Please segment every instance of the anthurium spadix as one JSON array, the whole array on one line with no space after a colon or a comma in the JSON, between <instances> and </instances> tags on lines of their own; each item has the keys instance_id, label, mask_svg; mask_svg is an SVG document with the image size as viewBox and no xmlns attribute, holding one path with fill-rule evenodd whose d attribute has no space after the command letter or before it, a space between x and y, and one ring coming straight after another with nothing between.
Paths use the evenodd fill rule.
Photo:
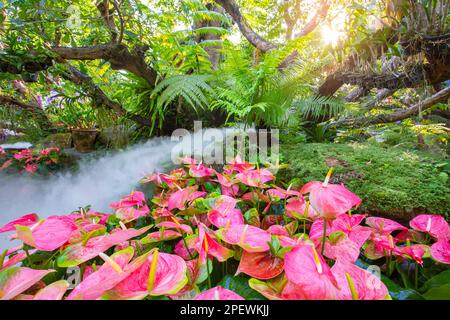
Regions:
<instances>
[{"instance_id":1,"label":"anthurium spadix","mask_svg":"<svg viewBox=\"0 0 450 320\"><path fill-rule=\"evenodd\" d=\"M130 274L129 270L125 270L125 268L134 255L134 250L131 246L123 250L114 253L111 257L103 256L105 263L94 272L90 274L80 283L71 292L67 299L70 300L76 300L80 299L85 300L94 300L99 298L103 293L112 288L124 279Z\"/></svg>"},{"instance_id":2,"label":"anthurium spadix","mask_svg":"<svg viewBox=\"0 0 450 320\"><path fill-rule=\"evenodd\" d=\"M42 289L40 290L34 295L33 300L61 300L69 287L69 283L65 280L60 280L48 285Z\"/></svg>"},{"instance_id":3,"label":"anthurium spadix","mask_svg":"<svg viewBox=\"0 0 450 320\"><path fill-rule=\"evenodd\" d=\"M42 251L52 251L62 246L70 239L72 232L76 230L77 226L68 218L64 216L53 216L46 219L41 223L39 223L36 227L32 229L26 226L16 226L17 234L20 239L25 243Z\"/></svg>"},{"instance_id":4,"label":"anthurium spadix","mask_svg":"<svg viewBox=\"0 0 450 320\"><path fill-rule=\"evenodd\" d=\"M156 296L161 295L168 295L175 294L183 288L188 282L186 262L180 257L176 255L154 251L148 257L143 265L132 273L104 295L104 299L141 299L148 295Z\"/></svg>"},{"instance_id":5,"label":"anthurium spadix","mask_svg":"<svg viewBox=\"0 0 450 320\"><path fill-rule=\"evenodd\" d=\"M205 291L197 295L193 300L245 300L243 297L232 291L219 286L212 288Z\"/></svg>"},{"instance_id":6,"label":"anthurium spadix","mask_svg":"<svg viewBox=\"0 0 450 320\"><path fill-rule=\"evenodd\" d=\"M343 300L380 300L389 299L389 293L387 288L383 282L375 275L359 267L348 261L337 260L331 269L331 270L337 281L339 289L337 298Z\"/></svg>"},{"instance_id":7,"label":"anthurium spadix","mask_svg":"<svg viewBox=\"0 0 450 320\"><path fill-rule=\"evenodd\" d=\"M249 252L264 252L270 249L268 242L272 241L271 240L271 236L269 232L253 226L247 224L243 225L235 225L226 227L217 231L218 235L227 243L240 246L245 250Z\"/></svg>"},{"instance_id":8,"label":"anthurium spadix","mask_svg":"<svg viewBox=\"0 0 450 320\"><path fill-rule=\"evenodd\" d=\"M389 234L397 230L406 230L408 229L404 226L400 224L395 221L385 218L377 217L367 217L365 223L374 229L381 234Z\"/></svg>"},{"instance_id":9,"label":"anthurium spadix","mask_svg":"<svg viewBox=\"0 0 450 320\"><path fill-rule=\"evenodd\" d=\"M138 230L130 228L125 230L119 230L116 232L103 236L99 236L91 238L84 243L78 243L68 246L57 259L57 263L59 267L71 267L76 266L97 256L101 253L107 250L113 246L140 235L147 231L150 227L149 225L148 227L142 228Z\"/></svg>"},{"instance_id":10,"label":"anthurium spadix","mask_svg":"<svg viewBox=\"0 0 450 320\"><path fill-rule=\"evenodd\" d=\"M32 286L41 279L48 274L56 270L37 270L25 267L11 267L0 272L0 300L8 300L12 299Z\"/></svg>"},{"instance_id":11,"label":"anthurium spadix","mask_svg":"<svg viewBox=\"0 0 450 320\"><path fill-rule=\"evenodd\" d=\"M234 256L234 251L225 247L218 243L213 232L207 228L202 222L199 226L199 232L198 239L197 248L199 255L199 261L202 265L206 263L206 257L209 255L215 257L219 262L223 262L230 258Z\"/></svg>"},{"instance_id":12,"label":"anthurium spadix","mask_svg":"<svg viewBox=\"0 0 450 320\"><path fill-rule=\"evenodd\" d=\"M295 285L298 291L301 291L301 295L303 299L313 300L330 299L335 299L337 295L338 284L329 267L321 255L317 252L315 248L308 244L302 243L289 252L285 253L284 267L286 276L289 281Z\"/></svg>"}]
</instances>

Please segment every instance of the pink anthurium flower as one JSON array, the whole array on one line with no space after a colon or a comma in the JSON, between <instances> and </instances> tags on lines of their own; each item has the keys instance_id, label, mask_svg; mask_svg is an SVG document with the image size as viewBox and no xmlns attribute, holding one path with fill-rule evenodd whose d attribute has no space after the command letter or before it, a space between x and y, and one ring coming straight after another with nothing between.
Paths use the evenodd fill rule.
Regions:
<instances>
[{"instance_id":1,"label":"pink anthurium flower","mask_svg":"<svg viewBox=\"0 0 450 320\"><path fill-rule=\"evenodd\" d=\"M394 231L399 230L406 230L408 229L404 226L392 220L384 218L376 217L369 217L367 218L366 219L366 224L373 228L378 232L381 234L389 234Z\"/></svg>"},{"instance_id":2,"label":"pink anthurium flower","mask_svg":"<svg viewBox=\"0 0 450 320\"><path fill-rule=\"evenodd\" d=\"M283 289L287 287L289 284L284 274L280 276L275 278L267 281L262 281L252 278L248 281L250 287L261 294L265 297L270 300L282 300L283 298L281 297ZM289 299L288 297L284 297L285 299Z\"/></svg>"},{"instance_id":3,"label":"pink anthurium flower","mask_svg":"<svg viewBox=\"0 0 450 320\"><path fill-rule=\"evenodd\" d=\"M67 300L94 300L100 297L103 293L112 288L128 276L131 272L127 272L123 269L128 265L134 254L134 250L131 246L115 253L109 257L104 255L105 262L98 270L91 273L81 282L74 288L67 298Z\"/></svg>"},{"instance_id":4,"label":"pink anthurium flower","mask_svg":"<svg viewBox=\"0 0 450 320\"><path fill-rule=\"evenodd\" d=\"M179 231L160 229L162 230L158 231L152 232L146 235L145 237L140 240L141 244L146 244L155 242L172 240L183 236L182 235Z\"/></svg>"},{"instance_id":5,"label":"pink anthurium flower","mask_svg":"<svg viewBox=\"0 0 450 320\"><path fill-rule=\"evenodd\" d=\"M243 250L241 258L236 274L244 273L256 279L265 280L273 278L279 275L283 272L284 268L284 263L283 259L273 256L272 256L270 252L248 252Z\"/></svg>"},{"instance_id":6,"label":"pink anthurium flower","mask_svg":"<svg viewBox=\"0 0 450 320\"><path fill-rule=\"evenodd\" d=\"M289 237L289 232L283 226L279 225L272 225L267 229L267 233L268 232L273 235L284 236Z\"/></svg>"},{"instance_id":7,"label":"pink anthurium flower","mask_svg":"<svg viewBox=\"0 0 450 320\"><path fill-rule=\"evenodd\" d=\"M301 197L296 197L288 200L286 206L286 212L287 216L292 217L298 219L304 219L317 220L320 216L320 214L311 206L306 204L305 200Z\"/></svg>"},{"instance_id":8,"label":"pink anthurium flower","mask_svg":"<svg viewBox=\"0 0 450 320\"><path fill-rule=\"evenodd\" d=\"M245 300L245 299L236 293L230 290L222 288L221 286L217 286L217 287L212 288L205 291L197 295L193 300Z\"/></svg>"},{"instance_id":9,"label":"pink anthurium flower","mask_svg":"<svg viewBox=\"0 0 450 320\"><path fill-rule=\"evenodd\" d=\"M183 232L190 235L191 234L193 234L193 232L192 228L188 225L180 223L176 220L175 221L177 222L169 221L164 221L157 224L156 227L160 227L159 228L163 227L167 229L175 229L179 231Z\"/></svg>"},{"instance_id":10,"label":"pink anthurium flower","mask_svg":"<svg viewBox=\"0 0 450 320\"><path fill-rule=\"evenodd\" d=\"M333 219L338 215L348 212L352 208L359 205L362 201L360 198L350 191L342 184L332 184L328 183L332 171L330 170L324 182L318 181L311 181L303 186L300 191L302 194L309 193L309 198L310 204L324 219Z\"/></svg>"},{"instance_id":11,"label":"pink anthurium flower","mask_svg":"<svg viewBox=\"0 0 450 320\"><path fill-rule=\"evenodd\" d=\"M52 251L64 245L70 238L73 231L77 229L76 225L69 218L62 216L53 216L46 219L32 230L30 228L23 226L16 226L18 236L23 242L42 251Z\"/></svg>"},{"instance_id":12,"label":"pink anthurium flower","mask_svg":"<svg viewBox=\"0 0 450 320\"><path fill-rule=\"evenodd\" d=\"M13 155L13 157L17 160L25 159L29 159L33 157L31 150L27 149L25 149Z\"/></svg>"},{"instance_id":13,"label":"pink anthurium flower","mask_svg":"<svg viewBox=\"0 0 450 320\"><path fill-rule=\"evenodd\" d=\"M428 246L419 244L415 244L413 245L401 247L397 247L394 251L395 253L411 259L412 259L418 263L418 264L423 265L423 257L428 249Z\"/></svg>"},{"instance_id":14,"label":"pink anthurium flower","mask_svg":"<svg viewBox=\"0 0 450 320\"><path fill-rule=\"evenodd\" d=\"M150 175L145 176L140 182L143 183L147 183L154 182L156 185L161 186L164 182L170 188L174 188L176 183L182 180L186 177L186 173L184 169L182 168L181 168L176 170L172 171L170 175L168 174L159 173L157 172Z\"/></svg>"},{"instance_id":15,"label":"pink anthurium flower","mask_svg":"<svg viewBox=\"0 0 450 320\"><path fill-rule=\"evenodd\" d=\"M301 196L300 192L293 190L285 190L279 187L275 186L272 187L274 188L266 190L266 193L270 198L274 198L285 199L292 196L301 197Z\"/></svg>"},{"instance_id":16,"label":"pink anthurium flower","mask_svg":"<svg viewBox=\"0 0 450 320\"><path fill-rule=\"evenodd\" d=\"M97 256L101 253L116 245L123 243L125 241L138 236L149 230L149 226L138 230L130 228L125 230L118 230L118 231L108 235L89 238L84 241L86 243L78 243L68 246L57 259L57 265L60 267L71 267L76 266Z\"/></svg>"},{"instance_id":17,"label":"pink anthurium flower","mask_svg":"<svg viewBox=\"0 0 450 320\"><path fill-rule=\"evenodd\" d=\"M124 208L136 206L143 206L145 202L145 196L143 192L137 191L133 191L130 195L123 197L122 198L119 202L112 203L111 202L110 207L114 209Z\"/></svg>"},{"instance_id":18,"label":"pink anthurium flower","mask_svg":"<svg viewBox=\"0 0 450 320\"><path fill-rule=\"evenodd\" d=\"M238 154L234 159L229 162L231 163L227 165L225 169L225 172L227 168L231 174L233 171L238 172L242 172L253 169L255 167L254 165L244 161L243 162L241 158Z\"/></svg>"},{"instance_id":19,"label":"pink anthurium flower","mask_svg":"<svg viewBox=\"0 0 450 320\"><path fill-rule=\"evenodd\" d=\"M331 270L337 281L339 289L337 298L343 300L380 300L389 299L389 293L387 288L381 280L371 273L359 267L348 261L343 261L339 260L332 266Z\"/></svg>"},{"instance_id":20,"label":"pink anthurium flower","mask_svg":"<svg viewBox=\"0 0 450 320\"><path fill-rule=\"evenodd\" d=\"M214 169L210 168L207 167L201 164L196 165L194 164L192 165L190 165L190 167L189 172L192 177L200 178L213 176L216 173Z\"/></svg>"},{"instance_id":21,"label":"pink anthurium flower","mask_svg":"<svg viewBox=\"0 0 450 320\"><path fill-rule=\"evenodd\" d=\"M233 186L235 184L239 182L226 175L223 175L219 173L217 173L216 172L217 180L221 186L229 188Z\"/></svg>"},{"instance_id":22,"label":"pink anthurium flower","mask_svg":"<svg viewBox=\"0 0 450 320\"><path fill-rule=\"evenodd\" d=\"M23 216L8 223L2 227L0 229L0 233L2 233L16 230L14 225L29 226L33 225L38 221L38 217L37 214L33 213L32 214L28 214Z\"/></svg>"},{"instance_id":23,"label":"pink anthurium flower","mask_svg":"<svg viewBox=\"0 0 450 320\"><path fill-rule=\"evenodd\" d=\"M430 234L433 237L437 239L450 239L450 227L445 218L439 215L419 215L410 221L410 226L415 230Z\"/></svg>"},{"instance_id":24,"label":"pink anthurium flower","mask_svg":"<svg viewBox=\"0 0 450 320\"><path fill-rule=\"evenodd\" d=\"M122 207L118 209L115 213L116 217L123 221L125 223L127 223L135 220L141 217L147 216L150 212L149 208L145 204L145 206L139 208L129 207Z\"/></svg>"},{"instance_id":25,"label":"pink anthurium flower","mask_svg":"<svg viewBox=\"0 0 450 320\"><path fill-rule=\"evenodd\" d=\"M284 267L287 279L296 286L303 299L312 300L324 300L335 299L337 295L338 284L330 269L324 259L316 250L313 246L306 244L300 244L289 252L285 253Z\"/></svg>"},{"instance_id":26,"label":"pink anthurium flower","mask_svg":"<svg viewBox=\"0 0 450 320\"><path fill-rule=\"evenodd\" d=\"M415 242L423 242L425 237L424 234L418 231L412 229L408 229L400 232L395 236L396 241L399 242L406 242L409 240L411 240Z\"/></svg>"},{"instance_id":27,"label":"pink anthurium flower","mask_svg":"<svg viewBox=\"0 0 450 320\"><path fill-rule=\"evenodd\" d=\"M230 186L232 187L221 186L221 191L222 195L233 197L236 197L239 193L239 185L237 184L235 185Z\"/></svg>"},{"instance_id":28,"label":"pink anthurium flower","mask_svg":"<svg viewBox=\"0 0 450 320\"><path fill-rule=\"evenodd\" d=\"M193 186L184 188L177 191L171 194L168 203L168 210L170 211L176 208L180 210L184 210L186 209L186 205L187 203L203 196L207 193L202 191L197 191L198 187L199 186L195 185Z\"/></svg>"},{"instance_id":29,"label":"pink anthurium flower","mask_svg":"<svg viewBox=\"0 0 450 320\"><path fill-rule=\"evenodd\" d=\"M32 163L27 163L29 164L26 164L24 168L25 168L25 171L31 173L35 173L37 171L38 167L36 164Z\"/></svg>"},{"instance_id":30,"label":"pink anthurium flower","mask_svg":"<svg viewBox=\"0 0 450 320\"><path fill-rule=\"evenodd\" d=\"M337 216L335 220L333 222L333 228L332 226L333 231L345 231L343 232L350 231L354 227L360 225L366 216L367 215L358 214L354 215L342 214Z\"/></svg>"},{"instance_id":31,"label":"pink anthurium flower","mask_svg":"<svg viewBox=\"0 0 450 320\"><path fill-rule=\"evenodd\" d=\"M133 272L116 286L104 295L105 299L141 299L148 295L157 296L162 295L175 294L181 290L188 282L187 273L187 267L185 261L180 257L176 255L164 253L160 253L156 250L151 253L142 266Z\"/></svg>"},{"instance_id":32,"label":"pink anthurium flower","mask_svg":"<svg viewBox=\"0 0 450 320\"><path fill-rule=\"evenodd\" d=\"M437 261L444 264L450 264L450 240L444 239L438 241L431 246L430 251L432 258Z\"/></svg>"},{"instance_id":33,"label":"pink anthurium flower","mask_svg":"<svg viewBox=\"0 0 450 320\"><path fill-rule=\"evenodd\" d=\"M360 247L354 242L344 233L339 231L331 234L329 240L326 241L324 251L324 255L329 258L334 260L347 261L353 263L358 259L360 252Z\"/></svg>"},{"instance_id":34,"label":"pink anthurium flower","mask_svg":"<svg viewBox=\"0 0 450 320\"><path fill-rule=\"evenodd\" d=\"M246 224L244 225L234 225L224 229L219 230L219 236L226 242L233 245L237 245L241 247L245 250L249 252L264 252L269 250L270 248L268 244L271 240L271 235L266 231L256 227Z\"/></svg>"},{"instance_id":35,"label":"pink anthurium flower","mask_svg":"<svg viewBox=\"0 0 450 320\"><path fill-rule=\"evenodd\" d=\"M8 300L12 299L32 286L49 273L54 272L54 270L37 270L25 267L11 267L0 272L0 300Z\"/></svg>"},{"instance_id":36,"label":"pink anthurium flower","mask_svg":"<svg viewBox=\"0 0 450 320\"><path fill-rule=\"evenodd\" d=\"M332 232L339 231L344 232L360 249L363 245L372 234L372 229L368 227L360 226L360 224L367 215L353 215L343 214L336 217L332 224Z\"/></svg>"},{"instance_id":37,"label":"pink anthurium flower","mask_svg":"<svg viewBox=\"0 0 450 320\"><path fill-rule=\"evenodd\" d=\"M234 251L223 246L218 243L213 232L207 228L204 224L199 224L199 234L198 239L197 250L199 254L199 259L201 264L206 263L206 259L208 255L215 257L219 262L223 262L230 258L234 256Z\"/></svg>"},{"instance_id":38,"label":"pink anthurium flower","mask_svg":"<svg viewBox=\"0 0 450 320\"><path fill-rule=\"evenodd\" d=\"M0 262L0 271L4 270L17 264L27 258L27 254L24 250L23 252L18 253L6 261L1 264ZM34 254L37 250L35 249L33 250L29 250L28 254L30 255Z\"/></svg>"},{"instance_id":39,"label":"pink anthurium flower","mask_svg":"<svg viewBox=\"0 0 450 320\"><path fill-rule=\"evenodd\" d=\"M192 259L196 254L196 249L198 245L198 235L192 235L187 237L183 240L184 239L181 240L176 244L174 249L174 253L186 260Z\"/></svg>"},{"instance_id":40,"label":"pink anthurium flower","mask_svg":"<svg viewBox=\"0 0 450 320\"><path fill-rule=\"evenodd\" d=\"M333 225L331 220L327 220L319 219L313 222L310 228L309 237L311 240L315 240L323 237L324 222L325 220L327 224L326 231L326 236L327 236L332 233L332 225Z\"/></svg>"},{"instance_id":41,"label":"pink anthurium flower","mask_svg":"<svg viewBox=\"0 0 450 320\"><path fill-rule=\"evenodd\" d=\"M241 172L236 175L236 179L238 180L245 185L253 187L263 188L268 187L264 184L267 182L276 179L273 175L269 170L265 169L259 169L254 170L249 170Z\"/></svg>"},{"instance_id":42,"label":"pink anthurium flower","mask_svg":"<svg viewBox=\"0 0 450 320\"><path fill-rule=\"evenodd\" d=\"M54 282L51 284L40 290L34 295L33 300L61 300L69 287L69 283L65 280L61 280Z\"/></svg>"},{"instance_id":43,"label":"pink anthurium flower","mask_svg":"<svg viewBox=\"0 0 450 320\"><path fill-rule=\"evenodd\" d=\"M219 228L223 227L227 225L244 224L244 219L242 214L240 210L235 208L238 200L228 196L222 195L215 200L212 210L208 213L208 219L215 227Z\"/></svg>"}]
</instances>

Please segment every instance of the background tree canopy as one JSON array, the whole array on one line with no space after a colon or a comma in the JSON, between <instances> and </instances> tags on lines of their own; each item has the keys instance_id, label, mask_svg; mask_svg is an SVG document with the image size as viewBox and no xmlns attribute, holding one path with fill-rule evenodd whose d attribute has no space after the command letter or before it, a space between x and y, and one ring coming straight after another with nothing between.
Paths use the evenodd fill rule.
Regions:
<instances>
[{"instance_id":1,"label":"background tree canopy","mask_svg":"<svg viewBox=\"0 0 450 320\"><path fill-rule=\"evenodd\" d=\"M320 131L335 132L341 128L365 128L369 125L391 123L413 118L412 126L423 125L421 131L445 132L445 127L437 125L450 119L447 102L450 95L449 2L445 0L419 1L415 0L353 1L328 0L314 1L192 0L70 1L10 0L0 2L0 100L3 126L24 126L49 130L59 122L73 128L99 128L119 123L136 127L137 137L167 134L177 127L191 127L194 119L202 119L212 126L241 122L260 127L280 127L301 129L308 133ZM429 122L431 115L440 117L439 122Z\"/></svg>"}]
</instances>

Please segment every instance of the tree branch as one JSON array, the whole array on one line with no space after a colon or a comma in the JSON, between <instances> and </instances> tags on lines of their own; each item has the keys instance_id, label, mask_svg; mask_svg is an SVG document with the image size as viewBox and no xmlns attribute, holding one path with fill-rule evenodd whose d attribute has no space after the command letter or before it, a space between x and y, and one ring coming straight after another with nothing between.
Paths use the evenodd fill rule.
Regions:
<instances>
[{"instance_id":1,"label":"tree branch","mask_svg":"<svg viewBox=\"0 0 450 320\"><path fill-rule=\"evenodd\" d=\"M406 119L416 115L422 111L430 108L434 105L439 102L448 100L450 96L450 87L447 87L422 101L406 109L398 110L392 113L388 114L380 114L373 116L368 116L360 117L353 119L345 119L339 120L328 125L332 127L340 126L356 128L375 124L390 123Z\"/></svg>"},{"instance_id":2,"label":"tree branch","mask_svg":"<svg viewBox=\"0 0 450 320\"><path fill-rule=\"evenodd\" d=\"M70 72L64 77L68 80L78 85L82 86L86 89L87 93L93 100L96 105L105 107L112 110L119 115L130 119L134 121L139 124L146 126L151 126L151 120L144 117L128 113L120 104L114 101L107 97L107 96L99 86L95 84L91 77L82 73L76 68L70 65L69 67Z\"/></svg>"},{"instance_id":3,"label":"tree branch","mask_svg":"<svg viewBox=\"0 0 450 320\"><path fill-rule=\"evenodd\" d=\"M148 66L144 59L144 53L149 48L145 46L137 47L135 48L134 52L130 52L127 46L120 44L105 44L88 47L55 47L51 49L61 58L69 60L90 60L103 59L110 62L112 69L117 70L126 70L136 75L145 79L151 86L155 85L157 78L157 72Z\"/></svg>"},{"instance_id":4,"label":"tree branch","mask_svg":"<svg viewBox=\"0 0 450 320\"><path fill-rule=\"evenodd\" d=\"M3 95L0 95L0 105L8 106L17 108L28 111L29 112L36 115L39 119L41 124L41 127L46 130L50 129L53 126L44 112L39 106L20 101L12 97Z\"/></svg>"},{"instance_id":5,"label":"tree branch","mask_svg":"<svg viewBox=\"0 0 450 320\"><path fill-rule=\"evenodd\" d=\"M251 44L262 52L266 52L273 49L277 49L278 46L266 40L257 34L248 24L246 20L242 15L240 11L239 7L234 0L215 0L215 2L224 8L227 13L231 16L233 20L238 26L241 32L244 36Z\"/></svg>"}]
</instances>

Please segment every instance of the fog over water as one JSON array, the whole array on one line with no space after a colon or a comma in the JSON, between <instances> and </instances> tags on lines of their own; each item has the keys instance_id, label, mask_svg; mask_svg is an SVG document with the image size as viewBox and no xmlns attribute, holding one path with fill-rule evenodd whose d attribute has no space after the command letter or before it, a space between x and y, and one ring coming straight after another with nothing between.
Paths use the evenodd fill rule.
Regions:
<instances>
[{"instance_id":1,"label":"fog over water","mask_svg":"<svg viewBox=\"0 0 450 320\"><path fill-rule=\"evenodd\" d=\"M183 148L194 148L194 153L199 154L199 149L195 146L200 146L204 150L213 145L211 141L203 141L203 131L191 135L192 139L180 139L181 143L176 141L171 141L170 137L152 139L145 143L135 145L123 151L117 151L95 158L90 157L79 161L79 170L72 172L59 173L49 178L42 179L28 177L24 175L7 176L0 174L0 226L16 218L29 213L37 213L41 219L53 215L67 214L81 207L91 205L93 210L112 214L109 204L114 201L118 201L121 197L128 194L137 187L140 179L146 174L156 171L162 171L172 164L171 153L175 146L179 152ZM13 246L13 243L7 243L7 237L10 233L0 234L0 249ZM224 130L214 130L220 134Z\"/></svg>"}]
</instances>

